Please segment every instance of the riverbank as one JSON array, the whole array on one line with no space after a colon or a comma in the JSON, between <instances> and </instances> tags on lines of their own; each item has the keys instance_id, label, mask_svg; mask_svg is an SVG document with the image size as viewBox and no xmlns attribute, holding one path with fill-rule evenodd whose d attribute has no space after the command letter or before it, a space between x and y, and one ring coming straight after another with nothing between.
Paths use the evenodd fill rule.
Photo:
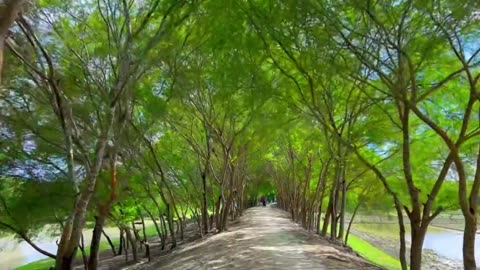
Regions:
<instances>
[{"instance_id":1,"label":"riverbank","mask_svg":"<svg viewBox=\"0 0 480 270\"><path fill-rule=\"evenodd\" d=\"M399 252L398 229L392 228L396 225L384 224L354 224L352 230L353 234L385 252L390 256L397 259ZM434 250L428 248L432 245L435 249L436 244L430 239L430 242L425 241L422 264L424 269L443 270L449 270L462 269L463 267L462 262L443 256ZM440 228L432 227L429 231L434 233L441 234L444 230ZM409 261L409 256L408 252L410 243L410 239L407 238L407 261Z\"/></svg>"},{"instance_id":2,"label":"riverbank","mask_svg":"<svg viewBox=\"0 0 480 270\"><path fill-rule=\"evenodd\" d=\"M2 269L33 270L42 270L47 269L54 264L54 260L39 253L32 248L25 242L15 239L13 235L1 237L0 242L2 243L0 253L1 263ZM54 233L48 233L51 228L45 228L34 240L35 243L43 249L54 254L55 254L57 249L56 240L57 238ZM119 243L119 231L117 227L105 227L104 230L111 239L116 248L118 249ZM103 257L108 256L112 256L113 253L110 246L103 235L100 245L100 250ZM152 222L146 222L146 233L148 238L158 237ZM83 231L85 239L90 239L91 237L92 229L87 229ZM79 250L77 254L77 258L81 263L81 253ZM89 254L89 248L87 248L85 253Z\"/></svg>"}]
</instances>

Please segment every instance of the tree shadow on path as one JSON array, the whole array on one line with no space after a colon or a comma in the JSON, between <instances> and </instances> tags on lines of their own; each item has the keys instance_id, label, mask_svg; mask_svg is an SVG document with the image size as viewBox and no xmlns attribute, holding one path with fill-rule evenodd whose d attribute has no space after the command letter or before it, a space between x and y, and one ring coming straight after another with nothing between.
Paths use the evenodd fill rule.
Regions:
<instances>
[{"instance_id":1,"label":"tree shadow on path","mask_svg":"<svg viewBox=\"0 0 480 270\"><path fill-rule=\"evenodd\" d=\"M239 221L231 225L230 229L226 232L214 235L208 238L199 240L182 247L175 251L151 263L131 267L127 269L147 270L160 269L191 270L204 269L234 269L239 270L262 269L354 269L380 269L345 249L334 245L299 226L289 219L288 213L273 207L254 207L246 211Z\"/></svg>"}]
</instances>

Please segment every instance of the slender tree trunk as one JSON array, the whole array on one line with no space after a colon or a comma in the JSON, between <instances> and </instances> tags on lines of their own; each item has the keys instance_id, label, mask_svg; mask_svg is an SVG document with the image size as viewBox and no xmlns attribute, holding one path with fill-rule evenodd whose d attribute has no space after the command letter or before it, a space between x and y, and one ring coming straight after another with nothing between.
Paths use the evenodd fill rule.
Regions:
<instances>
[{"instance_id":1,"label":"slender tree trunk","mask_svg":"<svg viewBox=\"0 0 480 270\"><path fill-rule=\"evenodd\" d=\"M111 239L104 230L102 230L102 234L104 235L108 242L111 248L113 255L116 256L117 254L115 248L115 246L111 240Z\"/></svg>"},{"instance_id":2,"label":"slender tree trunk","mask_svg":"<svg viewBox=\"0 0 480 270\"><path fill-rule=\"evenodd\" d=\"M333 193L334 195L331 200L332 200L331 216L330 229L330 239L332 242L336 242L337 234L337 229L338 219L337 215L338 199L337 201L339 191L338 184L338 180L336 176L334 187L334 191Z\"/></svg>"},{"instance_id":3,"label":"slender tree trunk","mask_svg":"<svg viewBox=\"0 0 480 270\"><path fill-rule=\"evenodd\" d=\"M359 202L356 206L352 214L352 216L349 222L346 233L345 237L344 244L347 245L348 241L349 234L355 217L358 210L360 208L361 202Z\"/></svg>"},{"instance_id":4,"label":"slender tree trunk","mask_svg":"<svg viewBox=\"0 0 480 270\"><path fill-rule=\"evenodd\" d=\"M85 245L83 233L82 232L81 238L81 242L79 246L80 249L82 254L82 258L85 269L86 270L92 269L93 268L89 268L87 257L85 250Z\"/></svg>"},{"instance_id":5,"label":"slender tree trunk","mask_svg":"<svg viewBox=\"0 0 480 270\"><path fill-rule=\"evenodd\" d=\"M329 202L327 208L327 210L325 214L325 218L323 224L321 235L321 236L326 237L327 232L328 230L328 226L330 222L331 215L333 206L332 197L330 197Z\"/></svg>"},{"instance_id":6,"label":"slender tree trunk","mask_svg":"<svg viewBox=\"0 0 480 270\"><path fill-rule=\"evenodd\" d=\"M119 228L120 232L119 233L119 249L117 255L121 255L123 251L124 247L124 230L121 228Z\"/></svg>"},{"instance_id":7,"label":"slender tree trunk","mask_svg":"<svg viewBox=\"0 0 480 270\"><path fill-rule=\"evenodd\" d=\"M317 234L319 234L320 236L321 231L320 226L321 228L321 223L322 209L323 201L322 203L323 198L322 198L319 205L318 210L317 220L316 229Z\"/></svg>"},{"instance_id":8,"label":"slender tree trunk","mask_svg":"<svg viewBox=\"0 0 480 270\"><path fill-rule=\"evenodd\" d=\"M127 230L125 230L125 234L123 244L125 252L125 263L128 263L128 258L129 244L129 240L127 236Z\"/></svg>"},{"instance_id":9,"label":"slender tree trunk","mask_svg":"<svg viewBox=\"0 0 480 270\"><path fill-rule=\"evenodd\" d=\"M136 228L135 221L132 221L131 223L133 234L135 241L135 243L137 243L141 242L141 239L139 234L139 230ZM142 248L140 245L140 249Z\"/></svg>"},{"instance_id":10,"label":"slender tree trunk","mask_svg":"<svg viewBox=\"0 0 480 270\"><path fill-rule=\"evenodd\" d=\"M19 236L26 242L34 249L38 252L48 257L55 259L56 257L55 255L46 251L42 249L33 242L26 234L12 226L6 223L0 221L0 226L6 227Z\"/></svg>"},{"instance_id":11,"label":"slender tree trunk","mask_svg":"<svg viewBox=\"0 0 480 270\"><path fill-rule=\"evenodd\" d=\"M320 172L319 186L317 189L318 192L320 188L321 189L319 201L318 213L317 228L317 234L320 234L321 218L323 203L325 193L326 189L326 185L327 177L331 160L331 158L329 158L323 166L321 173ZM328 216L328 212L327 210L326 217ZM323 237L326 234L322 234ZM328 221L325 222L328 224Z\"/></svg>"},{"instance_id":12,"label":"slender tree trunk","mask_svg":"<svg viewBox=\"0 0 480 270\"><path fill-rule=\"evenodd\" d=\"M470 196L468 201L469 207L468 211L462 211L464 215L465 223L463 239L463 254L464 268L468 270L472 269L476 269L475 250L475 243L478 220L478 208L477 204L478 200L478 195L480 187L480 147L479 145L477 155L476 168L473 185L470 192ZM480 109L478 116L480 119Z\"/></svg>"},{"instance_id":13,"label":"slender tree trunk","mask_svg":"<svg viewBox=\"0 0 480 270\"><path fill-rule=\"evenodd\" d=\"M170 232L171 238L171 249L175 248L177 243L176 241L176 237L175 232L173 221L173 215L170 204L167 203L166 206L167 210L167 214L168 228Z\"/></svg>"},{"instance_id":14,"label":"slender tree trunk","mask_svg":"<svg viewBox=\"0 0 480 270\"><path fill-rule=\"evenodd\" d=\"M126 227L125 229L127 241L128 242L130 243L132 249L132 253L133 259L135 263L138 262L138 255L137 246L134 237L131 232L130 228ZM128 253L127 251L126 253Z\"/></svg>"},{"instance_id":15,"label":"slender tree trunk","mask_svg":"<svg viewBox=\"0 0 480 270\"><path fill-rule=\"evenodd\" d=\"M150 210L148 210L148 208L144 206L144 208L147 214L154 224L154 226L156 230L157 234L160 240L161 238L162 240L163 235L162 234L159 226L158 223Z\"/></svg>"},{"instance_id":16,"label":"slender tree trunk","mask_svg":"<svg viewBox=\"0 0 480 270\"><path fill-rule=\"evenodd\" d=\"M341 169L342 182L341 187L342 185L342 197L340 215L340 219L339 236L338 238L343 242L344 235L345 229L345 217L347 201L347 191L346 174L345 169L346 171L346 166L345 161L342 161L342 171Z\"/></svg>"},{"instance_id":17,"label":"slender tree trunk","mask_svg":"<svg viewBox=\"0 0 480 270\"><path fill-rule=\"evenodd\" d=\"M469 270L476 270L475 249L475 242L477 227L477 215L469 215L465 220L465 224L463 238L463 255L464 269Z\"/></svg>"},{"instance_id":18,"label":"slender tree trunk","mask_svg":"<svg viewBox=\"0 0 480 270\"><path fill-rule=\"evenodd\" d=\"M146 229L145 222L143 216L143 214L139 211L140 212L140 216L142 225L142 229L143 241L145 243L147 242L147 238Z\"/></svg>"},{"instance_id":19,"label":"slender tree trunk","mask_svg":"<svg viewBox=\"0 0 480 270\"><path fill-rule=\"evenodd\" d=\"M408 270L408 266L406 258L406 249L405 232L405 228L404 224L402 208L401 207L401 203L395 198L394 197L395 202L395 206L397 214L398 221L399 227L400 247L399 258L401 265L402 270Z\"/></svg>"},{"instance_id":20,"label":"slender tree trunk","mask_svg":"<svg viewBox=\"0 0 480 270\"><path fill-rule=\"evenodd\" d=\"M215 223L217 230L221 231L220 230L220 208L222 197L223 196L219 196L218 200L216 204L215 215Z\"/></svg>"},{"instance_id":21,"label":"slender tree trunk","mask_svg":"<svg viewBox=\"0 0 480 270\"><path fill-rule=\"evenodd\" d=\"M221 224L221 231L225 231L227 228L227 224L229 212L232 201L232 197L231 193L228 197L228 198L223 209Z\"/></svg>"},{"instance_id":22,"label":"slender tree trunk","mask_svg":"<svg viewBox=\"0 0 480 270\"><path fill-rule=\"evenodd\" d=\"M99 257L100 244L105 218L103 215L98 215L100 216L95 216L95 226L93 230L91 243L90 248L90 256L88 262L88 269L93 270L97 269Z\"/></svg>"},{"instance_id":23,"label":"slender tree trunk","mask_svg":"<svg viewBox=\"0 0 480 270\"><path fill-rule=\"evenodd\" d=\"M166 223L167 223L164 217L165 216L161 214L160 217L161 224L164 232L163 235L163 237L161 243L161 249L164 250L165 248L166 243L166 239L168 232L167 226Z\"/></svg>"},{"instance_id":24,"label":"slender tree trunk","mask_svg":"<svg viewBox=\"0 0 480 270\"><path fill-rule=\"evenodd\" d=\"M202 199L202 216L203 232L204 234L208 233L208 208L207 193L206 172L203 172L202 175L202 184L203 188ZM207 167L208 166L206 166L205 171Z\"/></svg>"}]
</instances>

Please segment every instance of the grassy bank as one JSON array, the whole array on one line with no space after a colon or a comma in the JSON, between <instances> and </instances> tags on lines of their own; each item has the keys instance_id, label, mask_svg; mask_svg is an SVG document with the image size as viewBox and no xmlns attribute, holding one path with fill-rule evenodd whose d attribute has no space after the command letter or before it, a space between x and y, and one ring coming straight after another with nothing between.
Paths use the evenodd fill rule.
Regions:
<instances>
[{"instance_id":1,"label":"grassy bank","mask_svg":"<svg viewBox=\"0 0 480 270\"><path fill-rule=\"evenodd\" d=\"M374 264L385 268L391 270L400 270L401 268L399 260L394 258L382 250L374 246L368 242L355 235L350 232L347 245L353 249L356 252L366 259ZM328 231L330 231L330 226L328 226ZM323 223L320 224L323 226Z\"/></svg>"},{"instance_id":2,"label":"grassy bank","mask_svg":"<svg viewBox=\"0 0 480 270\"><path fill-rule=\"evenodd\" d=\"M363 257L375 264L390 270L399 270L401 269L399 260L392 257L383 251L372 245L368 242L356 236L351 234L348 241L348 246L349 246Z\"/></svg>"},{"instance_id":3,"label":"grassy bank","mask_svg":"<svg viewBox=\"0 0 480 270\"><path fill-rule=\"evenodd\" d=\"M54 259L49 258L44 258L46 259L39 260L16 268L16 270L48 270L51 265L52 267L55 263ZM152 238L157 236L157 234L156 230L154 226L149 226L147 227L146 228L146 233L148 238ZM112 249L111 248L107 241L102 239L102 241L100 245L100 252L108 250ZM120 242L119 238L115 238L111 240L113 241L112 242L115 246L117 250L120 243ZM77 254L77 258L81 259L81 255L82 256L80 251L78 251ZM91 254L90 253L90 248L87 248L86 251L87 255Z\"/></svg>"}]
</instances>

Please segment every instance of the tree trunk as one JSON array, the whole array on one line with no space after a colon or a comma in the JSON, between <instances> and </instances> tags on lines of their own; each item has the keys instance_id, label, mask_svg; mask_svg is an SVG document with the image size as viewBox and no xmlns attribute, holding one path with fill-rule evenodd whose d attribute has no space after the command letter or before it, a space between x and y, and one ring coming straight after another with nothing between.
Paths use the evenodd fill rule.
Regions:
<instances>
[{"instance_id":1,"label":"tree trunk","mask_svg":"<svg viewBox=\"0 0 480 270\"><path fill-rule=\"evenodd\" d=\"M138 260L137 246L133 236L129 228L125 228L126 236L127 236L127 240L130 244L131 246L133 259L135 263L139 261ZM128 253L128 252L129 251L125 252Z\"/></svg>"},{"instance_id":2,"label":"tree trunk","mask_svg":"<svg viewBox=\"0 0 480 270\"><path fill-rule=\"evenodd\" d=\"M207 152L204 169L201 176L202 178L202 186L203 190L202 195L202 215L203 233L208 233L208 210L207 189L207 176L210 165L211 151L211 147L210 134L207 126L204 121L205 136L206 142Z\"/></svg>"},{"instance_id":3,"label":"tree trunk","mask_svg":"<svg viewBox=\"0 0 480 270\"><path fill-rule=\"evenodd\" d=\"M145 224L144 219L142 213L140 213L141 221L142 225L142 229L143 243L146 243L147 241L146 227Z\"/></svg>"},{"instance_id":4,"label":"tree trunk","mask_svg":"<svg viewBox=\"0 0 480 270\"><path fill-rule=\"evenodd\" d=\"M155 218L151 212L152 211L149 211L147 207L144 206L144 208L148 216L149 216L153 223L156 230L158 236L160 240L161 240L163 236L162 234L159 226L158 223Z\"/></svg>"},{"instance_id":5,"label":"tree trunk","mask_svg":"<svg viewBox=\"0 0 480 270\"><path fill-rule=\"evenodd\" d=\"M57 262L56 266L56 269L63 270L68 270L73 268L73 263L77 252L78 246L78 244L71 252L64 254L57 255L57 260L58 262L58 257L61 256L61 259L59 265Z\"/></svg>"},{"instance_id":6,"label":"tree trunk","mask_svg":"<svg viewBox=\"0 0 480 270\"><path fill-rule=\"evenodd\" d=\"M344 243L346 246L348 242L348 239L352 224L358 210L361 204L361 202L359 202L355 208L352 214L352 216L349 222L346 233Z\"/></svg>"},{"instance_id":7,"label":"tree trunk","mask_svg":"<svg viewBox=\"0 0 480 270\"><path fill-rule=\"evenodd\" d=\"M319 236L321 232L320 228L321 224L322 205L322 201L321 200L318 208L317 222L316 227L316 231L318 235L319 233ZM323 201L323 198L322 199Z\"/></svg>"},{"instance_id":8,"label":"tree trunk","mask_svg":"<svg viewBox=\"0 0 480 270\"><path fill-rule=\"evenodd\" d=\"M118 228L120 229L119 238L119 250L117 254L117 255L121 255L123 251L124 247L124 235L123 230L122 228Z\"/></svg>"},{"instance_id":9,"label":"tree trunk","mask_svg":"<svg viewBox=\"0 0 480 270\"><path fill-rule=\"evenodd\" d=\"M426 229L428 225L428 224L423 225L425 226L419 226L418 221L417 224L412 223L411 227L412 233L411 231L411 236L410 259L410 269L413 270L421 270L422 256L423 245L426 233Z\"/></svg>"},{"instance_id":10,"label":"tree trunk","mask_svg":"<svg viewBox=\"0 0 480 270\"><path fill-rule=\"evenodd\" d=\"M465 219L465 223L463 239L463 257L464 269L468 270L472 270L476 269L475 250L475 242L477 227L477 216L470 215Z\"/></svg>"},{"instance_id":11,"label":"tree trunk","mask_svg":"<svg viewBox=\"0 0 480 270\"><path fill-rule=\"evenodd\" d=\"M84 188L77 198L73 212L66 223L62 234L57 252L57 254L55 266L57 270L69 270L73 268L73 264L77 251L82 231L85 225L86 220L85 220L88 209L88 205L95 190L96 181L101 168L107 142L107 135L100 140L98 149L96 152L96 162L85 182ZM111 122L107 130L110 130L113 122ZM112 121L114 117L114 113L112 113Z\"/></svg>"},{"instance_id":12,"label":"tree trunk","mask_svg":"<svg viewBox=\"0 0 480 270\"><path fill-rule=\"evenodd\" d=\"M0 15L0 86L2 83L3 67L4 51L6 39L8 35L9 30L17 17L26 1L27 0L13 0L9 1L2 1L4 6Z\"/></svg>"},{"instance_id":13,"label":"tree trunk","mask_svg":"<svg viewBox=\"0 0 480 270\"><path fill-rule=\"evenodd\" d=\"M128 239L126 229L125 231L125 235L123 241L123 245L125 252L125 262L127 265L128 261L128 255L129 245L129 241Z\"/></svg>"},{"instance_id":14,"label":"tree trunk","mask_svg":"<svg viewBox=\"0 0 480 270\"><path fill-rule=\"evenodd\" d=\"M224 207L222 215L221 226L221 231L225 231L227 228L227 223L228 219L229 211L232 201L232 195L229 195L229 196Z\"/></svg>"},{"instance_id":15,"label":"tree trunk","mask_svg":"<svg viewBox=\"0 0 480 270\"><path fill-rule=\"evenodd\" d=\"M117 255L114 244L113 243L111 240L111 239L106 233L103 229L102 232L103 236L104 235L108 242L111 248L113 255L114 256L116 256Z\"/></svg>"},{"instance_id":16,"label":"tree trunk","mask_svg":"<svg viewBox=\"0 0 480 270\"><path fill-rule=\"evenodd\" d=\"M338 199L337 201L339 191L338 186L339 185L335 184L334 189L334 195L331 200L332 200L331 218L330 221L330 239L332 242L336 242L337 234L337 229L338 219L337 215ZM339 180L337 179L334 181L336 182Z\"/></svg>"},{"instance_id":17,"label":"tree trunk","mask_svg":"<svg viewBox=\"0 0 480 270\"><path fill-rule=\"evenodd\" d=\"M399 227L400 246L399 259L401 264L402 270L408 270L408 265L406 259L406 249L405 232L405 228L403 218L403 214L401 206L401 204L395 197L394 199L397 215Z\"/></svg>"},{"instance_id":18,"label":"tree trunk","mask_svg":"<svg viewBox=\"0 0 480 270\"><path fill-rule=\"evenodd\" d=\"M82 232L81 239L81 241L80 246L79 246L81 250L83 263L85 268L85 270L91 269L93 268L89 268L87 257L85 250L84 237Z\"/></svg>"},{"instance_id":19,"label":"tree trunk","mask_svg":"<svg viewBox=\"0 0 480 270\"><path fill-rule=\"evenodd\" d=\"M476 269L475 252L475 241L477 228L478 218L478 207L477 205L480 186L480 145L478 148L477 156L476 169L475 173L474 180L470 193L469 202L469 207L468 211L463 211L465 223L463 245L463 253L464 269L470 270L471 269ZM480 109L479 111L478 117L480 117Z\"/></svg>"},{"instance_id":20,"label":"tree trunk","mask_svg":"<svg viewBox=\"0 0 480 270\"><path fill-rule=\"evenodd\" d=\"M341 173L342 179L342 198L341 205L339 234L338 238L343 242L344 235L345 229L345 216L347 200L347 187L345 171L346 170L345 166L345 162L343 160L342 165L342 169Z\"/></svg>"},{"instance_id":21,"label":"tree trunk","mask_svg":"<svg viewBox=\"0 0 480 270\"><path fill-rule=\"evenodd\" d=\"M174 226L173 221L173 215L170 204L167 203L166 206L167 210L167 214L168 228L170 232L171 238L171 249L175 248L177 243L176 244L176 239Z\"/></svg>"},{"instance_id":22,"label":"tree trunk","mask_svg":"<svg viewBox=\"0 0 480 270\"><path fill-rule=\"evenodd\" d=\"M161 249L163 250L165 249L166 239L168 232L168 231L166 223L167 223L164 217L164 215L160 215L160 219L163 230L164 231L163 236L161 243Z\"/></svg>"},{"instance_id":23,"label":"tree trunk","mask_svg":"<svg viewBox=\"0 0 480 270\"><path fill-rule=\"evenodd\" d=\"M209 233L208 232L208 211L207 192L206 175L205 171L202 175L203 194L202 195L202 218L203 230L203 234Z\"/></svg>"},{"instance_id":24,"label":"tree trunk","mask_svg":"<svg viewBox=\"0 0 480 270\"><path fill-rule=\"evenodd\" d=\"M326 237L327 232L328 230L328 226L330 222L331 214L333 206L332 198L330 196L329 202L327 208L327 210L325 214L325 218L323 224L321 235L321 236Z\"/></svg>"},{"instance_id":25,"label":"tree trunk","mask_svg":"<svg viewBox=\"0 0 480 270\"><path fill-rule=\"evenodd\" d=\"M219 196L218 200L215 207L215 223L217 230L220 230L220 203L221 205L222 196Z\"/></svg>"},{"instance_id":26,"label":"tree trunk","mask_svg":"<svg viewBox=\"0 0 480 270\"><path fill-rule=\"evenodd\" d=\"M90 256L88 262L88 269L93 270L97 269L99 256L100 246L100 242L102 234L105 219L106 218L102 215L98 216L95 216L95 226L93 230L91 243L90 248Z\"/></svg>"},{"instance_id":27,"label":"tree trunk","mask_svg":"<svg viewBox=\"0 0 480 270\"><path fill-rule=\"evenodd\" d=\"M135 243L137 243L141 242L141 239L139 234L139 230L137 230L135 223L135 221L132 221L131 223L133 232L134 240L135 238ZM141 246L140 247L141 249Z\"/></svg>"},{"instance_id":28,"label":"tree trunk","mask_svg":"<svg viewBox=\"0 0 480 270\"><path fill-rule=\"evenodd\" d=\"M0 221L0 226L6 227L19 236L26 242L34 249L38 252L48 257L55 259L56 257L55 255L44 250L43 250L32 241L26 234L12 226L6 223Z\"/></svg>"}]
</instances>

